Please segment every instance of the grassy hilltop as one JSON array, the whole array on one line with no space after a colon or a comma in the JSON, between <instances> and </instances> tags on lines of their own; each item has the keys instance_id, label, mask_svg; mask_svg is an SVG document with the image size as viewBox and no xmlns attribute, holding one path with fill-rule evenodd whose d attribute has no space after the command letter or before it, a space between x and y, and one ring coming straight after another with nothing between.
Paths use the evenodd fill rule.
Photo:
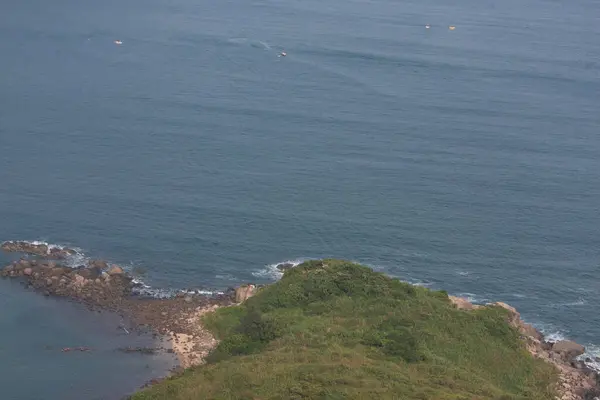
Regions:
<instances>
[{"instance_id":1,"label":"grassy hilltop","mask_svg":"<svg viewBox=\"0 0 600 400\"><path fill-rule=\"evenodd\" d=\"M280 281L263 289L241 306L222 308L206 317L204 323L221 342L210 356L206 365L187 370L181 375L162 382L133 396L133 400L264 399L430 399L451 400L500 399L545 400L555 398L551 388L556 379L554 368L530 356L516 332L506 322L506 309L489 307L467 312L455 309L448 300L446 293L409 285L360 265L338 260L308 261L286 272Z\"/></svg>"}]
</instances>

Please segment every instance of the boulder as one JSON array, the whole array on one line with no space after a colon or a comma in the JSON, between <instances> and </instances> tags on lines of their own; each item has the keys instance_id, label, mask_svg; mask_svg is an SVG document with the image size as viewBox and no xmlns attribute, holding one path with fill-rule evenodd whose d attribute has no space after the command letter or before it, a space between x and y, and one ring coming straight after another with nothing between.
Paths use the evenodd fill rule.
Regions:
<instances>
[{"instance_id":1,"label":"boulder","mask_svg":"<svg viewBox=\"0 0 600 400\"><path fill-rule=\"evenodd\" d=\"M279 264L275 267L280 271L285 271L294 267L295 265L291 263L282 263L280 264Z\"/></svg>"},{"instance_id":2,"label":"boulder","mask_svg":"<svg viewBox=\"0 0 600 400\"><path fill-rule=\"evenodd\" d=\"M0 246L1 249L6 252L16 252L32 254L43 256L46 256L48 253L48 246L44 244L36 244L23 241L8 241L3 243Z\"/></svg>"},{"instance_id":3,"label":"boulder","mask_svg":"<svg viewBox=\"0 0 600 400\"><path fill-rule=\"evenodd\" d=\"M116 265L114 265L110 267L110 268L107 272L107 274L111 276L122 275L124 274L124 272L122 268Z\"/></svg>"},{"instance_id":4,"label":"boulder","mask_svg":"<svg viewBox=\"0 0 600 400\"><path fill-rule=\"evenodd\" d=\"M235 299L236 303L241 303L245 301L249 298L254 295L256 290L256 286L252 284L246 284L248 285L243 285L235 289Z\"/></svg>"},{"instance_id":5,"label":"boulder","mask_svg":"<svg viewBox=\"0 0 600 400\"><path fill-rule=\"evenodd\" d=\"M52 286L53 282L54 282L53 279L49 278L47 278L46 281L46 285L48 286Z\"/></svg>"},{"instance_id":6,"label":"boulder","mask_svg":"<svg viewBox=\"0 0 600 400\"><path fill-rule=\"evenodd\" d=\"M23 274L27 276L31 276L32 274L32 268L28 267L23 270Z\"/></svg>"},{"instance_id":7,"label":"boulder","mask_svg":"<svg viewBox=\"0 0 600 400\"><path fill-rule=\"evenodd\" d=\"M109 266L105 261L101 260L91 260L88 265L90 267L94 268L98 268L101 270L109 269L108 268Z\"/></svg>"},{"instance_id":8,"label":"boulder","mask_svg":"<svg viewBox=\"0 0 600 400\"><path fill-rule=\"evenodd\" d=\"M23 259L20 259L18 263L20 268L26 268L31 266L31 262L27 260Z\"/></svg>"},{"instance_id":9,"label":"boulder","mask_svg":"<svg viewBox=\"0 0 600 400\"><path fill-rule=\"evenodd\" d=\"M94 266L93 267L78 269L77 273L87 279L94 280L98 278L102 273L102 272L101 268Z\"/></svg>"},{"instance_id":10,"label":"boulder","mask_svg":"<svg viewBox=\"0 0 600 400\"><path fill-rule=\"evenodd\" d=\"M7 275L14 270L14 266L13 265L9 265L4 268L3 267L2 273L3 275Z\"/></svg>"},{"instance_id":11,"label":"boulder","mask_svg":"<svg viewBox=\"0 0 600 400\"><path fill-rule=\"evenodd\" d=\"M556 342L552 346L552 351L560 355L565 361L570 361L585 353L585 347L572 341L565 340Z\"/></svg>"},{"instance_id":12,"label":"boulder","mask_svg":"<svg viewBox=\"0 0 600 400\"><path fill-rule=\"evenodd\" d=\"M77 273L74 277L73 284L74 286L79 287L83 287L86 283L86 279L82 276L78 274Z\"/></svg>"}]
</instances>

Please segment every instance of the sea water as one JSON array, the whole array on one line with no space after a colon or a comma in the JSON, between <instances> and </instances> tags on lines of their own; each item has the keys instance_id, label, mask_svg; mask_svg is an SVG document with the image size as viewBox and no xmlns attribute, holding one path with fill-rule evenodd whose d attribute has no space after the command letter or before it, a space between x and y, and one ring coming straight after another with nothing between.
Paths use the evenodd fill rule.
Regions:
<instances>
[{"instance_id":1,"label":"sea water","mask_svg":"<svg viewBox=\"0 0 600 400\"><path fill-rule=\"evenodd\" d=\"M563 2L547 0L390 1L156 0L97 1L83 0L31 0L2 5L0 15L0 239L39 240L78 247L86 257L100 257L130 268L143 267L145 285L169 291L180 289L220 290L244 282L269 282L279 277L273 263L330 256L358 261L408 281L472 298L475 302L504 301L520 309L522 316L555 338L568 337L589 346L600 343L600 320L596 311L600 300L600 135L600 3L590 0ZM104 339L97 320L63 317L79 311L0 281L0 294L11 303L1 314L0 343L9 344L11 355L0 367L3 391L15 399L38 399L31 386L53 387L55 399L95 387L92 382L112 382L114 368L130 369L115 359L80 353L71 357L43 350L44 346ZM85 373L76 357L85 361L89 379L55 379ZM40 365L53 365L48 381ZM114 380L117 394L130 389ZM76 336L67 342L57 339L70 332Z\"/></svg>"}]
</instances>

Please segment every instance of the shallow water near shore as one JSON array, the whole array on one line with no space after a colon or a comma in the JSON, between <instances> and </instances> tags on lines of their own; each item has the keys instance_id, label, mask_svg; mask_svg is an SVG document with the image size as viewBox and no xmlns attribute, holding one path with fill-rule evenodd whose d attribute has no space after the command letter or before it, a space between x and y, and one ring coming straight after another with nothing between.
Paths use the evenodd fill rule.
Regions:
<instances>
[{"instance_id":1,"label":"shallow water near shore","mask_svg":"<svg viewBox=\"0 0 600 400\"><path fill-rule=\"evenodd\" d=\"M599 2L511 1L344 1L320 2L148 0L113 1L33 0L11 4L0 15L0 240L38 240L80 248L85 257L103 258L129 268L144 267L143 281L154 288L218 290L245 282L270 282L277 278L273 264L287 260L330 257L352 259L411 282L465 296L479 302L504 301L516 307L524 318L554 337L569 337L596 350L600 342L600 207L600 135L600 35ZM25 345L47 339L43 330L30 328L5 313L0 314L0 342ZM0 365L4 393L15 399L28 398L36 374L5 372L9 364ZM15 314L29 302L60 305L1 281L0 295L11 294ZM112 376L99 355L85 364L100 381ZM10 356L32 368L49 353L28 351ZM55 332L79 330L80 318L56 319ZM31 306L26 314L31 325L47 316L44 307ZM80 372L81 363L54 365L63 377ZM65 377L63 389L77 391ZM76 387L86 391L87 381Z\"/></svg>"},{"instance_id":2,"label":"shallow water near shore","mask_svg":"<svg viewBox=\"0 0 600 400\"><path fill-rule=\"evenodd\" d=\"M41 399L54 399L77 400L84 399L117 400L135 391L153 378L166 376L177 363L174 355L162 352L155 354L125 353L119 348L154 348L164 344L150 334L140 334L131 329L129 335L121 327L127 328L127 322L117 315L105 312L100 313L92 312L80 305L63 299L46 298L35 292L26 290L16 281L0 280L0 307L3 313L0 319L2 372L0 376L3 398L30 400Z\"/></svg>"}]
</instances>

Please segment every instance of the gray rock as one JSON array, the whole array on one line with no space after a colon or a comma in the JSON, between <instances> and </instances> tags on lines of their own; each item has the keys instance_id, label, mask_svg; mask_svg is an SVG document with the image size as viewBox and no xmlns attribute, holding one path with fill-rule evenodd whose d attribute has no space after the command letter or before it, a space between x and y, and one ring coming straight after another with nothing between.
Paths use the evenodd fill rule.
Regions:
<instances>
[{"instance_id":1,"label":"gray rock","mask_svg":"<svg viewBox=\"0 0 600 400\"><path fill-rule=\"evenodd\" d=\"M102 270L106 269L110 266L103 260L93 260L89 262L89 267L93 267L98 268Z\"/></svg>"},{"instance_id":2,"label":"gray rock","mask_svg":"<svg viewBox=\"0 0 600 400\"><path fill-rule=\"evenodd\" d=\"M97 267L93 267L87 268L83 268L78 270L77 273L87 279L94 280L98 278L102 273L102 272L101 268Z\"/></svg>"},{"instance_id":3,"label":"gray rock","mask_svg":"<svg viewBox=\"0 0 600 400\"><path fill-rule=\"evenodd\" d=\"M579 356L585 353L585 347L572 341L565 340L554 343L552 347L552 351L559 354L565 361L570 361Z\"/></svg>"},{"instance_id":4,"label":"gray rock","mask_svg":"<svg viewBox=\"0 0 600 400\"><path fill-rule=\"evenodd\" d=\"M53 279L49 278L47 278L46 281L46 285L48 286L52 286L53 282L54 283Z\"/></svg>"},{"instance_id":5,"label":"gray rock","mask_svg":"<svg viewBox=\"0 0 600 400\"><path fill-rule=\"evenodd\" d=\"M23 270L23 274L27 276L31 276L32 274L32 268L28 267Z\"/></svg>"}]
</instances>

